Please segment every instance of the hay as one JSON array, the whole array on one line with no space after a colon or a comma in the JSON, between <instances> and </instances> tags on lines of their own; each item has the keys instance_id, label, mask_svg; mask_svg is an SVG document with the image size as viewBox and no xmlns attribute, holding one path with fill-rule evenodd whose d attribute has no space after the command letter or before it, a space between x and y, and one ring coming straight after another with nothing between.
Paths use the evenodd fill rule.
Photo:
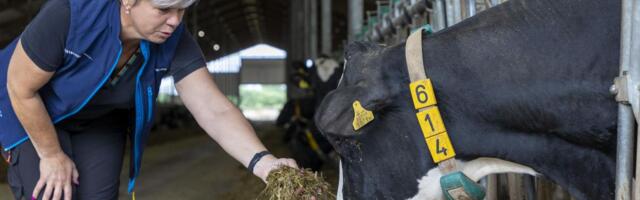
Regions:
<instances>
[{"instance_id":1,"label":"hay","mask_svg":"<svg viewBox=\"0 0 640 200\"><path fill-rule=\"evenodd\" d=\"M307 169L300 170L285 166L279 169L272 171L267 178L267 186L260 194L256 200L332 200L337 198L330 192L330 185L326 182L322 176Z\"/></svg>"}]
</instances>

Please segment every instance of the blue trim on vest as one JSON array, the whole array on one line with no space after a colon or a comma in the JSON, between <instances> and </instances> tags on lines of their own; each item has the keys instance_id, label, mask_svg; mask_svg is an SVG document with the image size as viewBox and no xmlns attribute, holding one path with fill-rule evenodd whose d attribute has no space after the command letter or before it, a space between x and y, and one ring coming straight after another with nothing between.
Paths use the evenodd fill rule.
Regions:
<instances>
[{"instance_id":1,"label":"blue trim on vest","mask_svg":"<svg viewBox=\"0 0 640 200\"><path fill-rule=\"evenodd\" d=\"M148 99L147 106L147 118L146 122L149 123L151 122L153 111L153 93L152 88L151 86L147 86L147 101Z\"/></svg>"},{"instance_id":2,"label":"blue trim on vest","mask_svg":"<svg viewBox=\"0 0 640 200\"><path fill-rule=\"evenodd\" d=\"M131 194L134 188L136 179L134 178L129 180L128 189L128 193Z\"/></svg>"},{"instance_id":3,"label":"blue trim on vest","mask_svg":"<svg viewBox=\"0 0 640 200\"><path fill-rule=\"evenodd\" d=\"M144 71L147 65L150 56L149 47L149 43L144 40L140 42L140 48L145 60L136 77L136 88L135 101L136 117L133 146L134 154L133 164L134 168L133 176L131 176L129 183L128 192L132 193L135 181L139 173L140 165L139 161L141 160L140 157L141 150L139 144L139 136L142 132L144 123L144 106L141 93L145 92L141 88L140 78Z\"/></svg>"},{"instance_id":4,"label":"blue trim on vest","mask_svg":"<svg viewBox=\"0 0 640 200\"><path fill-rule=\"evenodd\" d=\"M29 137L27 136L25 137L14 144L4 149L4 151L9 151L14 148L27 141L28 139L29 141Z\"/></svg>"}]
</instances>

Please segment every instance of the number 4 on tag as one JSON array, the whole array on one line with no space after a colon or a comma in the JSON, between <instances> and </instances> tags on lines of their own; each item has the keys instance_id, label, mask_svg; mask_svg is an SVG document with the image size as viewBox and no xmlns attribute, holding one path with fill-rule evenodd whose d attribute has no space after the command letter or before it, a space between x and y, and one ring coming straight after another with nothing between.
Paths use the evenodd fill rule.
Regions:
<instances>
[{"instance_id":1,"label":"number 4 on tag","mask_svg":"<svg viewBox=\"0 0 640 200\"><path fill-rule=\"evenodd\" d=\"M447 133L443 131L443 133L430 137L426 138L427 145L434 162L438 163L444 160L455 157L455 152L453 148Z\"/></svg>"}]
</instances>

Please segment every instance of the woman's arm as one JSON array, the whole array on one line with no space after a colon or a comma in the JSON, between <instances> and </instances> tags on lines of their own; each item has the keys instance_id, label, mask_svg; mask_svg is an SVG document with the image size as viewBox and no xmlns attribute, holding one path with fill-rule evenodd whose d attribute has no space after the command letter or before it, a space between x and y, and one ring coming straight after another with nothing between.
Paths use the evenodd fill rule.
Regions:
<instances>
[{"instance_id":1,"label":"woman's arm","mask_svg":"<svg viewBox=\"0 0 640 200\"><path fill-rule=\"evenodd\" d=\"M34 190L34 196L37 197L41 189L46 186L43 197L49 197L53 194L54 199L60 199L63 192L65 199L71 199L71 181L77 183L78 173L74 164L62 150L51 119L46 110L43 101L38 93L39 89L43 86L50 80L54 73L45 71L40 68L28 57L19 41L9 64L7 79L7 87L12 106L19 120L26 131L40 158L40 168L41 176Z\"/></svg>"},{"instance_id":2,"label":"woman's arm","mask_svg":"<svg viewBox=\"0 0 640 200\"><path fill-rule=\"evenodd\" d=\"M244 166L248 166L251 159L257 153L266 150L264 146L256 136L254 130L238 109L221 93L215 84L206 68L200 68L179 81L176 86L181 98L200 126L217 142L221 145L224 150L237 160L241 162ZM292 159L277 159L271 155L267 155L258 162L255 167L254 174L265 181L268 174L271 170L276 168L280 165L286 165L297 168L297 166Z\"/></svg>"}]
</instances>

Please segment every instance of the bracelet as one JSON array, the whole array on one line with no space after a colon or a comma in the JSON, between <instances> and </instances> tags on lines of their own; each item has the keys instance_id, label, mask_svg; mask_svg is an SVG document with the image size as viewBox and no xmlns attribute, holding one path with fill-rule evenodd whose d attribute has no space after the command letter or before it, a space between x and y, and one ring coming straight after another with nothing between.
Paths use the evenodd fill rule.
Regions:
<instances>
[{"instance_id":1,"label":"bracelet","mask_svg":"<svg viewBox=\"0 0 640 200\"><path fill-rule=\"evenodd\" d=\"M252 173L253 173L255 166L261 159L262 158L266 155L270 155L271 154L270 152L265 150L265 151L260 152L255 154L251 160L248 166L248 170Z\"/></svg>"}]
</instances>

